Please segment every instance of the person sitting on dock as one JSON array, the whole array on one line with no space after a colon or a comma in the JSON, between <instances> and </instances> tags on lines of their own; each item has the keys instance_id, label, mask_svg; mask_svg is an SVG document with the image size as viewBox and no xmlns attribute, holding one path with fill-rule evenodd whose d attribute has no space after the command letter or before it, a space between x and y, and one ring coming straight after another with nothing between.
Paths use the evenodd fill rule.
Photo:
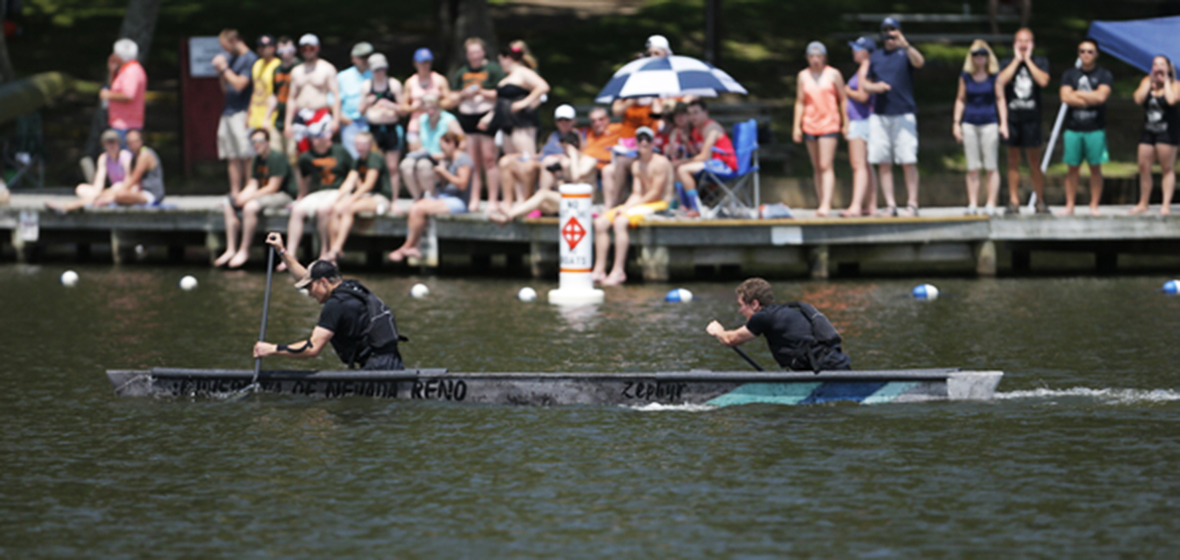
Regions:
<instances>
[{"instance_id":1,"label":"person sitting on dock","mask_svg":"<svg viewBox=\"0 0 1180 560\"><path fill-rule=\"evenodd\" d=\"M626 282L625 266L629 244L628 228L638 226L648 215L668 209L672 190L672 165L665 156L655 153L653 149L654 131L648 127L641 127L636 132L638 158L632 162L632 174L635 180L633 191L625 202L595 219L594 226L596 255L592 275L593 280L604 286L615 286ZM615 257L610 276L606 274L607 253L610 248L610 231L613 225L615 236Z\"/></svg>"},{"instance_id":2,"label":"person sitting on dock","mask_svg":"<svg viewBox=\"0 0 1180 560\"><path fill-rule=\"evenodd\" d=\"M356 214L362 212L370 212L381 215L392 209L392 196L391 173L383 154L374 148L375 140L370 132L362 132L355 135L354 144L358 156L341 189L340 197L333 206L321 209L317 219L321 235L331 238L330 250L319 258L335 263L343 254L343 248L351 230Z\"/></svg>"},{"instance_id":3,"label":"person sitting on dock","mask_svg":"<svg viewBox=\"0 0 1180 560\"><path fill-rule=\"evenodd\" d=\"M769 348L777 363L784 368L794 371L830 371L851 370L851 359L842 351L840 335L822 313L807 303L774 304L774 294L770 284L762 278L749 278L736 288L739 312L748 319L746 325L733 330L726 330L716 319L707 325L706 332L728 346L735 347L764 334Z\"/></svg>"},{"instance_id":4,"label":"person sitting on dock","mask_svg":"<svg viewBox=\"0 0 1180 560\"><path fill-rule=\"evenodd\" d=\"M67 204L45 203L48 208L60 213L65 213L80 209L94 202L104 191L104 183L109 180L110 188L121 186L131 168L132 155L130 151L120 148L121 140L117 130L109 129L101 134L101 142L105 151L98 158L96 171L93 182L80 184L75 189L78 200Z\"/></svg>"},{"instance_id":5,"label":"person sitting on dock","mask_svg":"<svg viewBox=\"0 0 1180 560\"><path fill-rule=\"evenodd\" d=\"M284 208L292 202L291 191L293 185L290 167L286 155L272 149L270 132L266 129L256 129L251 134L250 138L255 154L250 167L250 177L245 186L236 196L231 194L224 205L224 213L226 236L226 251L213 264L216 268L227 264L229 268L239 268L249 260L250 249L260 213L265 209L275 209ZM239 244L238 237L239 229L241 234Z\"/></svg>"},{"instance_id":6,"label":"person sitting on dock","mask_svg":"<svg viewBox=\"0 0 1180 560\"><path fill-rule=\"evenodd\" d=\"M309 134L312 138L311 148L299 157L300 185L297 198L291 209L288 227L288 251L296 253L303 235L304 219L309 216L316 216L321 208L331 208L336 202L340 193L339 189L353 167L352 159L342 146L332 142L331 131L326 123L318 123L309 128ZM329 240L322 236L319 254L327 253ZM312 189L316 191L308 194Z\"/></svg>"},{"instance_id":7,"label":"person sitting on dock","mask_svg":"<svg viewBox=\"0 0 1180 560\"><path fill-rule=\"evenodd\" d=\"M253 354L257 358L280 356L296 358L316 358L330 342L338 357L350 368L384 371L404 369L404 363L398 349L398 342L406 338L399 336L393 314L384 302L358 281L342 279L336 264L318 259L305 269L290 251L285 251L282 236L273 232L268 234L266 241L281 258L289 273L296 279L295 288L304 289L323 306L319 319L308 339L287 345L260 341L255 344Z\"/></svg>"},{"instance_id":8,"label":"person sitting on dock","mask_svg":"<svg viewBox=\"0 0 1180 560\"><path fill-rule=\"evenodd\" d=\"M125 179L100 192L93 200L88 201L84 198L65 205L47 205L53 210L61 213L79 210L85 207L99 207L111 205L131 206L135 205L152 206L158 205L164 198L163 172L159 157L154 150L144 145L142 134L139 130L129 130L126 136L127 145L132 155L130 168Z\"/></svg>"},{"instance_id":9,"label":"person sitting on dock","mask_svg":"<svg viewBox=\"0 0 1180 560\"><path fill-rule=\"evenodd\" d=\"M467 213L474 164L468 153L459 150L464 138L462 134L452 131L444 133L438 143L443 153L442 158L432 170L438 184L438 194L415 201L409 211L407 221L407 238L402 246L388 255L392 262L400 262L407 258L422 258L418 245L427 225L426 220L431 215Z\"/></svg>"},{"instance_id":10,"label":"person sitting on dock","mask_svg":"<svg viewBox=\"0 0 1180 560\"><path fill-rule=\"evenodd\" d=\"M591 182L596 169L597 160L580 152L581 135L575 130L570 130L560 137L559 146L565 153L558 156L546 156L545 160L551 168L543 171L551 176L554 183L568 183ZM553 215L558 214L562 197L556 188L556 184L551 183L545 188L540 189L525 201L515 204L508 213L496 212L488 214L488 220L503 226L518 218L536 214L543 215L548 214Z\"/></svg>"}]
</instances>

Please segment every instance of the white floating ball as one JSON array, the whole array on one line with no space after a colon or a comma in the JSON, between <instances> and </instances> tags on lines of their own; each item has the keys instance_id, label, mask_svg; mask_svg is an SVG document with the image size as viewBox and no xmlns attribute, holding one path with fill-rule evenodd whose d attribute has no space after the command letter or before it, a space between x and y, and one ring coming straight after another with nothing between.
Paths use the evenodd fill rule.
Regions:
<instances>
[{"instance_id":1,"label":"white floating ball","mask_svg":"<svg viewBox=\"0 0 1180 560\"><path fill-rule=\"evenodd\" d=\"M196 278L190 275L185 275L179 282L179 286L182 290L189 291L193 290L198 286L198 282Z\"/></svg>"},{"instance_id":2,"label":"white floating ball","mask_svg":"<svg viewBox=\"0 0 1180 560\"><path fill-rule=\"evenodd\" d=\"M142 256L146 254L147 250L145 246L141 244L135 246L135 252L137 256Z\"/></svg>"},{"instance_id":3,"label":"white floating ball","mask_svg":"<svg viewBox=\"0 0 1180 560\"><path fill-rule=\"evenodd\" d=\"M914 298L922 300L934 300L938 298L940 293L938 288L930 284L923 284L913 288L912 293Z\"/></svg>"},{"instance_id":4,"label":"white floating ball","mask_svg":"<svg viewBox=\"0 0 1180 560\"><path fill-rule=\"evenodd\" d=\"M414 285L411 289L409 293L410 296L416 298L422 298L428 296L430 291L428 287L423 284L419 283Z\"/></svg>"},{"instance_id":5,"label":"white floating ball","mask_svg":"<svg viewBox=\"0 0 1180 560\"><path fill-rule=\"evenodd\" d=\"M686 303L692 301L694 296L691 291L681 288L670 290L665 296L665 302L671 302Z\"/></svg>"},{"instance_id":6,"label":"white floating ball","mask_svg":"<svg viewBox=\"0 0 1180 560\"><path fill-rule=\"evenodd\" d=\"M523 302L532 302L536 300L537 296L536 291L532 288L527 286L520 289L517 295L518 299Z\"/></svg>"},{"instance_id":7,"label":"white floating ball","mask_svg":"<svg viewBox=\"0 0 1180 560\"><path fill-rule=\"evenodd\" d=\"M79 275L75 271L71 270L67 270L61 274L60 279L61 284L68 287L72 287L76 285L79 279Z\"/></svg>"},{"instance_id":8,"label":"white floating ball","mask_svg":"<svg viewBox=\"0 0 1180 560\"><path fill-rule=\"evenodd\" d=\"M1168 280L1163 286L1163 292L1170 294L1176 294L1180 293L1180 280Z\"/></svg>"}]
</instances>

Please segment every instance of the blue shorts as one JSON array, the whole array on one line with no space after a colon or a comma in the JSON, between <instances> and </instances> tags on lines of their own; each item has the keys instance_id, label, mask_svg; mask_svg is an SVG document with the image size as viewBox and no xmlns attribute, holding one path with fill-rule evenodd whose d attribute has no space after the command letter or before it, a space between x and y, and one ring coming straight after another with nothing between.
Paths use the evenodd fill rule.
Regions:
<instances>
[{"instance_id":1,"label":"blue shorts","mask_svg":"<svg viewBox=\"0 0 1180 560\"><path fill-rule=\"evenodd\" d=\"M438 200L444 202L447 206L451 214L462 214L468 212L468 207L466 202L459 198L448 194L440 194L430 197L434 200Z\"/></svg>"}]
</instances>

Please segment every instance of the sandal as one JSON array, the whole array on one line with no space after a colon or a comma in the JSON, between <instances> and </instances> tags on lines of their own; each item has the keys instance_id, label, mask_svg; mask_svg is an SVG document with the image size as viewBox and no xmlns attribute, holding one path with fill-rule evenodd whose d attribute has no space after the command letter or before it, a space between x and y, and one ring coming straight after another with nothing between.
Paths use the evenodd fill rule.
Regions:
<instances>
[{"instance_id":1,"label":"sandal","mask_svg":"<svg viewBox=\"0 0 1180 560\"><path fill-rule=\"evenodd\" d=\"M913 217L919 217L919 207L913 204L907 204L907 211L911 212ZM895 213L896 216L896 210Z\"/></svg>"},{"instance_id":2,"label":"sandal","mask_svg":"<svg viewBox=\"0 0 1180 560\"><path fill-rule=\"evenodd\" d=\"M896 206L888 206L880 211L878 215L884 217L898 217L898 211Z\"/></svg>"}]
</instances>

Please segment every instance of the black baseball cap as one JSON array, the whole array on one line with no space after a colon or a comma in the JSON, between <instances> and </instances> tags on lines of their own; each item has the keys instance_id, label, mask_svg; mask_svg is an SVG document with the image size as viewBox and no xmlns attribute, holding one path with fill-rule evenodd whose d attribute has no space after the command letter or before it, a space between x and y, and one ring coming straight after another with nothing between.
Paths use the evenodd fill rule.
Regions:
<instances>
[{"instance_id":1,"label":"black baseball cap","mask_svg":"<svg viewBox=\"0 0 1180 560\"><path fill-rule=\"evenodd\" d=\"M271 35L267 34L263 34L257 38L256 45L260 47L267 46L274 46L276 43L275 38Z\"/></svg>"},{"instance_id":2,"label":"black baseball cap","mask_svg":"<svg viewBox=\"0 0 1180 560\"><path fill-rule=\"evenodd\" d=\"M308 269L308 274L294 284L297 289L304 289L315 281L323 278L334 279L339 278L340 274L336 265L328 261L320 260L316 260Z\"/></svg>"}]
</instances>

